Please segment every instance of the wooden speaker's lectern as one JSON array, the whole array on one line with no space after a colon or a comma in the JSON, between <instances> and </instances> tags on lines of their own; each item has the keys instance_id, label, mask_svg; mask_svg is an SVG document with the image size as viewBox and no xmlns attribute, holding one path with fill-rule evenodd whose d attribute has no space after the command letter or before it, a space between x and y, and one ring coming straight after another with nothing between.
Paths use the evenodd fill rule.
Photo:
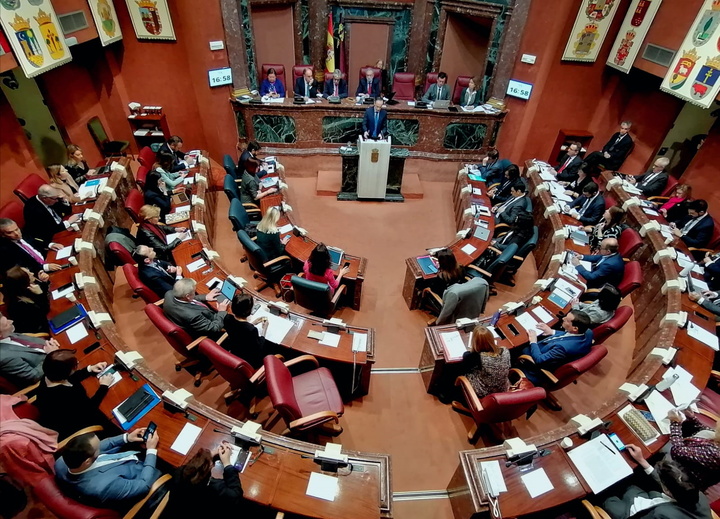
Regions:
<instances>
[{"instance_id":1,"label":"wooden speaker's lectern","mask_svg":"<svg viewBox=\"0 0 720 519\"><path fill-rule=\"evenodd\" d=\"M389 135L386 140L364 140L361 135L358 139L358 144L359 164L357 186L357 195L358 199L377 199L384 200L386 196L386 192L391 146L391 138Z\"/></svg>"}]
</instances>

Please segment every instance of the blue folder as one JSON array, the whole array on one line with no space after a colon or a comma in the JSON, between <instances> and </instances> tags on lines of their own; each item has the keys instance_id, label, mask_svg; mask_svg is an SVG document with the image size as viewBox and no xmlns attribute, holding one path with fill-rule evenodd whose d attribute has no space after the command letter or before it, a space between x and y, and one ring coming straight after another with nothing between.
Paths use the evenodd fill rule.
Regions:
<instances>
[{"instance_id":1,"label":"blue folder","mask_svg":"<svg viewBox=\"0 0 720 519\"><path fill-rule=\"evenodd\" d=\"M161 400L160 398L153 390L148 384L144 384L140 389L144 391L149 394L152 398L146 406L130 421L125 422L120 424L123 430L127 431L137 424L137 422L155 407ZM113 414L117 420L117 417L114 412Z\"/></svg>"}]
</instances>

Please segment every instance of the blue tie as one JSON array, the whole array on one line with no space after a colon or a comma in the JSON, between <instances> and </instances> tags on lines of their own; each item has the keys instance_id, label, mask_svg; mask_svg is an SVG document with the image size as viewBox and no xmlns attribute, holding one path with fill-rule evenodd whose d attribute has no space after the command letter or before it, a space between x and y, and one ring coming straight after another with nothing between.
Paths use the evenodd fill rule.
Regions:
<instances>
[{"instance_id":1,"label":"blue tie","mask_svg":"<svg viewBox=\"0 0 720 519\"><path fill-rule=\"evenodd\" d=\"M375 114L374 130L373 135L374 137L378 135L378 120L379 112L376 111Z\"/></svg>"}]
</instances>

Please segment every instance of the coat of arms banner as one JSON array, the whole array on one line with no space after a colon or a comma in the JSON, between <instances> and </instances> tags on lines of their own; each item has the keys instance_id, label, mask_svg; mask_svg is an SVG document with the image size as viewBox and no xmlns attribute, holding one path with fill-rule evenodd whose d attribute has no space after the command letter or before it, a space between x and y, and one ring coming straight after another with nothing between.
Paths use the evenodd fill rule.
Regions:
<instances>
[{"instance_id":1,"label":"coat of arms banner","mask_svg":"<svg viewBox=\"0 0 720 519\"><path fill-rule=\"evenodd\" d=\"M621 0L585 0L581 5L562 57L564 61L594 62L596 60L619 4Z\"/></svg>"},{"instance_id":2,"label":"coat of arms banner","mask_svg":"<svg viewBox=\"0 0 720 519\"><path fill-rule=\"evenodd\" d=\"M633 0L608 57L607 65L626 73L630 71L655 16L663 0Z\"/></svg>"},{"instance_id":3,"label":"coat of arms banner","mask_svg":"<svg viewBox=\"0 0 720 519\"><path fill-rule=\"evenodd\" d=\"M117 15L114 7L113 0L88 0L89 4L97 30L101 44L105 46L122 39L122 34L119 24Z\"/></svg>"},{"instance_id":4,"label":"coat of arms banner","mask_svg":"<svg viewBox=\"0 0 720 519\"><path fill-rule=\"evenodd\" d=\"M66 45L64 36L50 0L0 0L0 21L18 62L27 77L31 78L70 61L72 57Z\"/></svg>"},{"instance_id":5,"label":"coat of arms banner","mask_svg":"<svg viewBox=\"0 0 720 519\"><path fill-rule=\"evenodd\" d=\"M705 0L697 16L683 42L675 56L661 85L662 90L704 108L708 108L717 95L720 88L720 32L720 0Z\"/></svg>"},{"instance_id":6,"label":"coat of arms banner","mask_svg":"<svg viewBox=\"0 0 720 519\"><path fill-rule=\"evenodd\" d=\"M126 0L136 35L138 39L176 40L167 2L167 0Z\"/></svg>"}]
</instances>

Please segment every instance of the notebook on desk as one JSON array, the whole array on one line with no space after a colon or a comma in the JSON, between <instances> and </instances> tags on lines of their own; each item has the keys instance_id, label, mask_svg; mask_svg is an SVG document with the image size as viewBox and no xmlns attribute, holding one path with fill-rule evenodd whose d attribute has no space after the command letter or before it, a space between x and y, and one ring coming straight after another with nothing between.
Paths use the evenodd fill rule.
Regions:
<instances>
[{"instance_id":1,"label":"notebook on desk","mask_svg":"<svg viewBox=\"0 0 720 519\"><path fill-rule=\"evenodd\" d=\"M437 100L433 102L433 109L447 109L450 105L450 100Z\"/></svg>"},{"instance_id":2,"label":"notebook on desk","mask_svg":"<svg viewBox=\"0 0 720 519\"><path fill-rule=\"evenodd\" d=\"M182 192L178 193L177 193L172 196L172 202L177 205L183 204L187 203L189 199L188 198L186 194L187 193Z\"/></svg>"},{"instance_id":3,"label":"notebook on desk","mask_svg":"<svg viewBox=\"0 0 720 519\"><path fill-rule=\"evenodd\" d=\"M425 275L432 275L438 273L438 268L431 256L427 255L427 256L418 257L417 260L422 270Z\"/></svg>"},{"instance_id":4,"label":"notebook on desk","mask_svg":"<svg viewBox=\"0 0 720 519\"><path fill-rule=\"evenodd\" d=\"M232 282L228 277L223 282L220 292L216 300L218 303L222 303L227 300L232 301L238 288Z\"/></svg>"},{"instance_id":5,"label":"notebook on desk","mask_svg":"<svg viewBox=\"0 0 720 519\"><path fill-rule=\"evenodd\" d=\"M344 251L341 249L333 247L327 247L328 251L330 255L331 263L331 268L334 270L340 267L344 256Z\"/></svg>"}]
</instances>

